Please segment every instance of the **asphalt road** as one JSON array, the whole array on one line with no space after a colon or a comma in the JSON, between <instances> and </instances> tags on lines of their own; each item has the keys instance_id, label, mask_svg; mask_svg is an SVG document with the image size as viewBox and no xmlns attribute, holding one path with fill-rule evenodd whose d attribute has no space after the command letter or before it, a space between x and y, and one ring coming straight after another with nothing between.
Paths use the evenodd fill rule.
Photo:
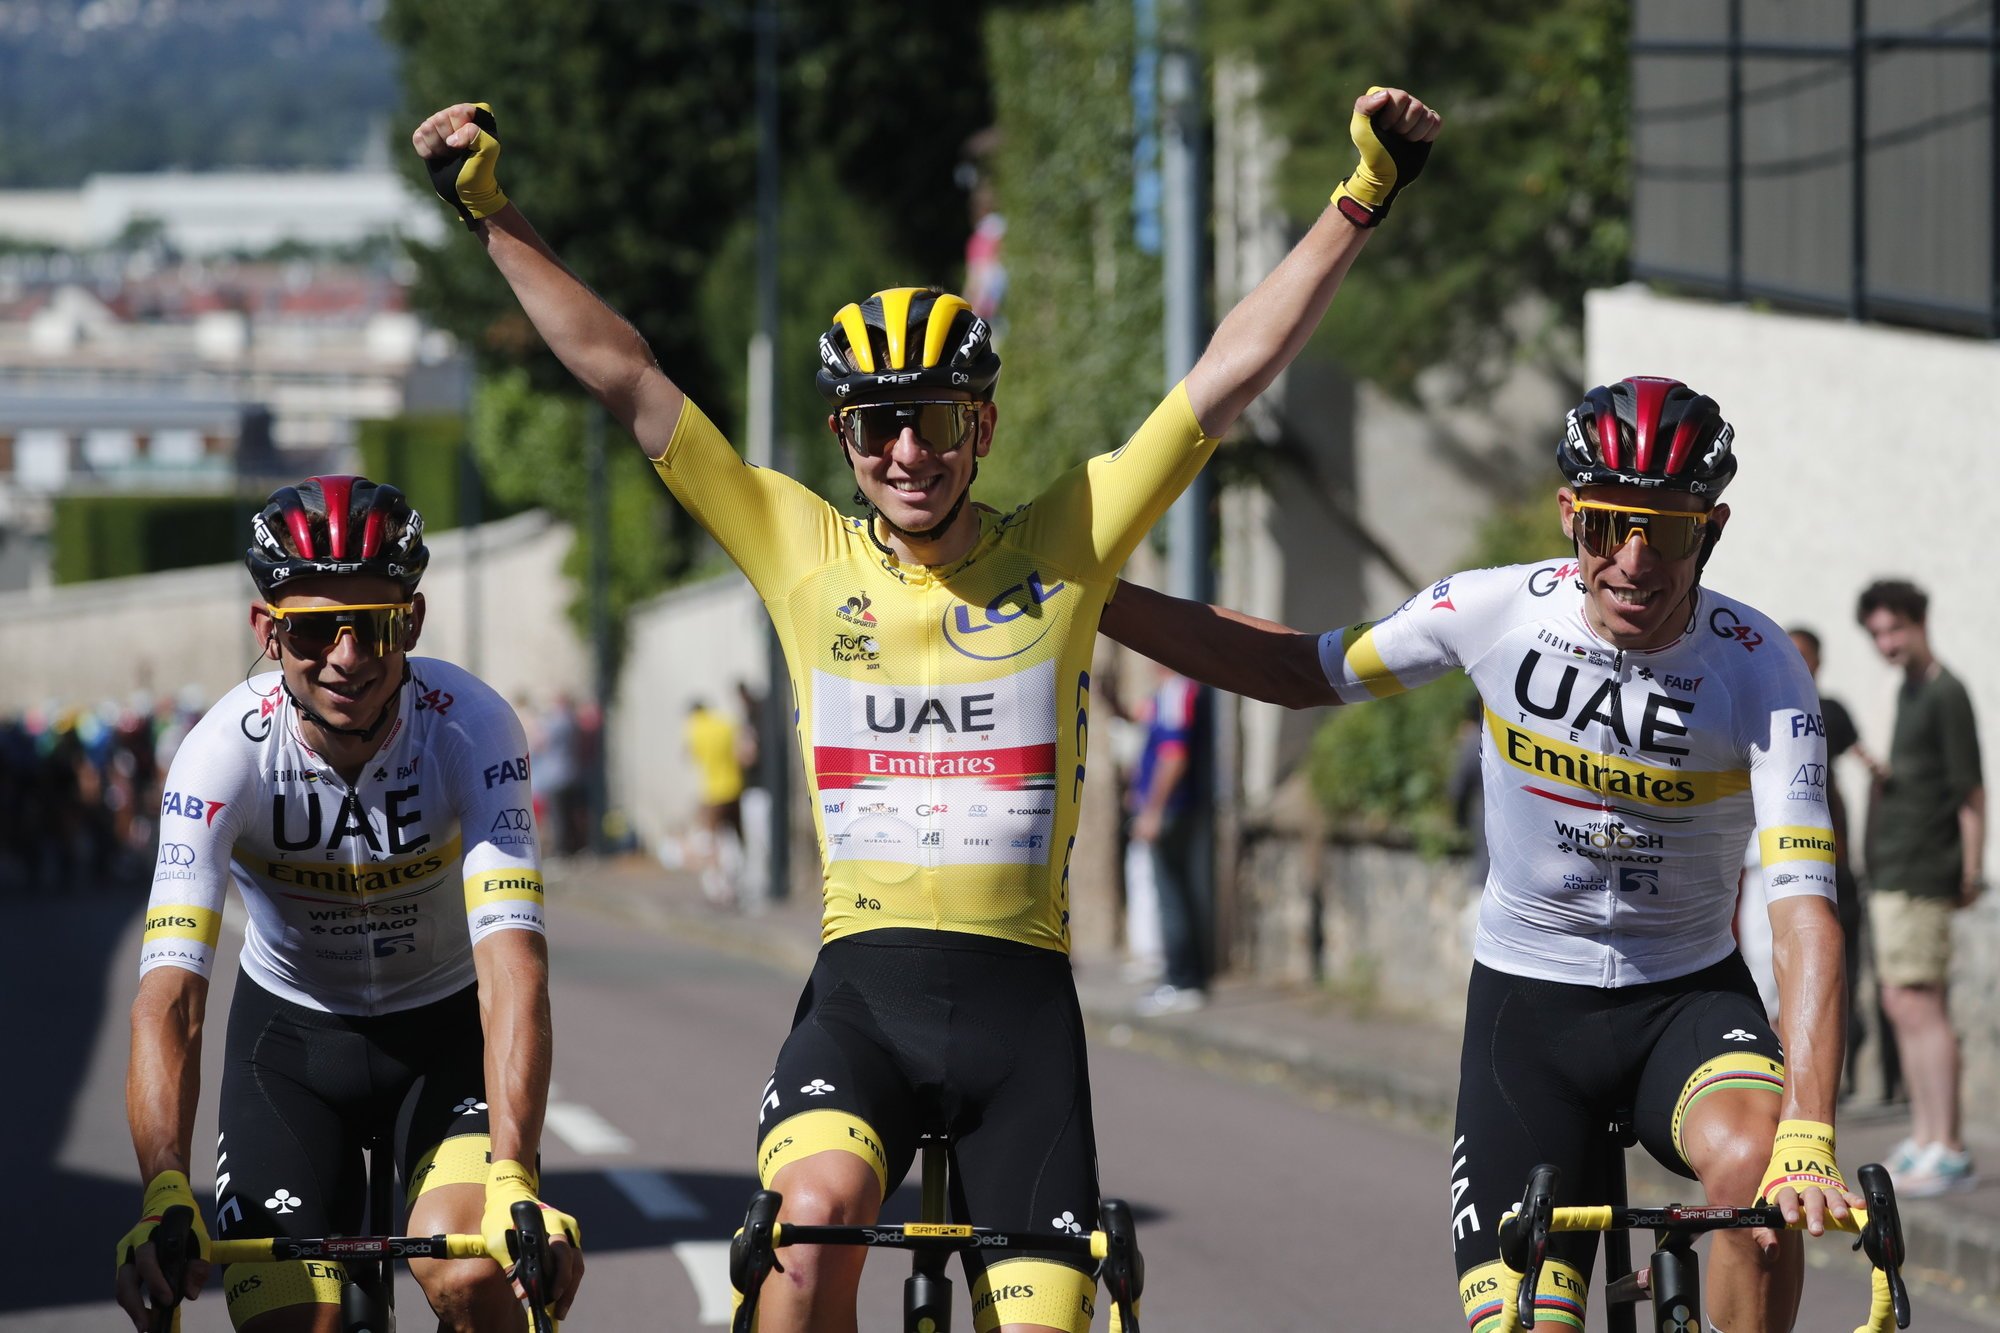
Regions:
<instances>
[{"instance_id":1,"label":"asphalt road","mask_svg":"<svg viewBox=\"0 0 2000 1333\"><path fill-rule=\"evenodd\" d=\"M1155 1332L1462 1328L1444 1235L1446 1146L1437 1135L1312 1105L1295 1094L1104 1044L1092 1054L1104 1189L1134 1203L1149 1269L1145 1328ZM554 946L557 1071L544 1149L545 1195L581 1218L591 1266L570 1328L695 1330L723 1324L729 1295L721 1255L750 1190L756 1104L797 995L798 976L583 910L561 911ZM139 1193L124 1123L122 1086L140 901L102 897L10 902L13 949L0 991L21 1035L0 1166L27 1208L0 1209L0 1252L16 1257L0 1295L0 1329L55 1333L118 1328L104 1251L130 1224ZM1800 1329L1849 1330L1865 1309L1865 1276L1857 1258L1823 1241ZM231 961L218 971L197 1147L196 1194L210 1193L213 1096ZM863 1329L895 1329L904 1268L881 1255L864 1280ZM217 1290L189 1309L187 1333L221 1332L229 1325ZM1986 1327L1934 1307L1920 1307L1916 1328L1947 1333ZM410 1327L426 1327L419 1292L405 1279L400 1297ZM910 1212L910 1189L890 1205Z\"/></svg>"}]
</instances>

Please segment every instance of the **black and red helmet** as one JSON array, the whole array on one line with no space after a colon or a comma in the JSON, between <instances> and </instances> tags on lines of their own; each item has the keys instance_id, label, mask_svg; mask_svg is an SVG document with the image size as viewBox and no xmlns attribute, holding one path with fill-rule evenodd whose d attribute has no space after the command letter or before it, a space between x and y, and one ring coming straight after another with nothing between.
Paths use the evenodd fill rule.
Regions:
<instances>
[{"instance_id":1,"label":"black and red helmet","mask_svg":"<svg viewBox=\"0 0 2000 1333\"><path fill-rule=\"evenodd\" d=\"M1582 402L1568 414L1564 439L1558 447L1558 462L1570 486L1624 484L1689 492L1713 502L1735 475L1737 464L1733 451L1733 429L1722 417L1715 401L1668 377L1635 376L1589 390Z\"/></svg>"},{"instance_id":2,"label":"black and red helmet","mask_svg":"<svg viewBox=\"0 0 2000 1333\"><path fill-rule=\"evenodd\" d=\"M989 325L963 298L935 288L887 288L841 308L820 340L816 386L832 407L910 396L912 391L941 390L961 392L974 400L991 401L1001 365Z\"/></svg>"},{"instance_id":3,"label":"black and red helmet","mask_svg":"<svg viewBox=\"0 0 2000 1333\"><path fill-rule=\"evenodd\" d=\"M430 553L422 541L423 519L397 488L357 476L320 476L274 491L252 523L252 543L245 555L246 564L261 594L267 599L279 595L289 583L312 577L354 575L384 576L398 582L406 599L413 594L427 567Z\"/></svg>"}]
</instances>

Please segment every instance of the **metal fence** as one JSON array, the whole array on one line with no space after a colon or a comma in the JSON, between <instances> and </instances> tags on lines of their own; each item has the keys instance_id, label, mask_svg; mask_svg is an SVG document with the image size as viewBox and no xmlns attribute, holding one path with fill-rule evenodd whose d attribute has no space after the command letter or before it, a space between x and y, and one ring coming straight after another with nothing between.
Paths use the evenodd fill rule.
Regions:
<instances>
[{"instance_id":1,"label":"metal fence","mask_svg":"<svg viewBox=\"0 0 2000 1333\"><path fill-rule=\"evenodd\" d=\"M2000 337L2000 51L1999 0L1633 0L1634 274L1714 294Z\"/></svg>"}]
</instances>

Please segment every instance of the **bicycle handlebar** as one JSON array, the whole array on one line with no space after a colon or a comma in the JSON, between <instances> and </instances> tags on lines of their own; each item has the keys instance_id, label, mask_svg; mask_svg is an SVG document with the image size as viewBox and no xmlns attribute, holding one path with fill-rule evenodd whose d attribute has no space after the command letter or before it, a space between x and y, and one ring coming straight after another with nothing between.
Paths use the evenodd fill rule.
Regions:
<instances>
[{"instance_id":1,"label":"bicycle handlebar","mask_svg":"<svg viewBox=\"0 0 2000 1333\"><path fill-rule=\"evenodd\" d=\"M487 1257L488 1251L482 1235L455 1233L421 1236L294 1238L267 1238L211 1242L211 1262L221 1265L249 1262L363 1258L401 1258L460 1259Z\"/></svg>"},{"instance_id":2,"label":"bicycle handlebar","mask_svg":"<svg viewBox=\"0 0 2000 1333\"><path fill-rule=\"evenodd\" d=\"M789 1245L832 1244L948 1252L992 1248L1099 1260L1102 1280L1117 1306L1124 1333L1140 1333L1136 1308L1144 1288L1144 1262L1138 1248L1130 1206L1120 1200L1104 1199L1100 1205L1104 1226L1085 1235L997 1230L966 1225L922 1222L865 1226L789 1224L776 1221L783 1197L775 1191L761 1190L753 1195L744 1224L731 1241L730 1278L741 1299L732 1328L739 1333L751 1328L762 1283L770 1271L784 1271L774 1252Z\"/></svg>"},{"instance_id":3,"label":"bicycle handlebar","mask_svg":"<svg viewBox=\"0 0 2000 1333\"><path fill-rule=\"evenodd\" d=\"M1651 1229L1661 1233L1696 1234L1714 1230L1760 1228L1805 1230L1807 1221L1787 1222L1779 1208L1769 1204L1744 1207L1674 1205L1662 1208L1594 1206L1557 1207L1552 1203L1559 1174L1554 1166L1543 1164L1532 1171L1520 1211L1509 1211L1498 1226L1501 1262L1523 1276L1515 1304L1505 1312L1498 1333L1534 1328L1534 1301L1549 1234L1556 1232L1593 1232L1620 1229ZM1900 1269L1906 1254L1898 1206L1887 1169L1871 1162L1858 1169L1856 1181L1867 1203L1843 1219L1826 1216L1826 1228L1858 1235L1855 1247L1864 1251L1872 1264L1870 1316L1854 1333L1880 1333L1908 1328L1912 1312Z\"/></svg>"},{"instance_id":4,"label":"bicycle handlebar","mask_svg":"<svg viewBox=\"0 0 2000 1333\"><path fill-rule=\"evenodd\" d=\"M329 1259L466 1259L490 1257L484 1237L476 1234L443 1234L428 1236L268 1238L212 1241L209 1261L218 1266L237 1263ZM525 1200L513 1206L514 1227L507 1236L515 1261L512 1277L522 1288L535 1333L553 1333L556 1324L546 1311L552 1297L553 1268L539 1207ZM155 1307L153 1333L167 1333L175 1316L186 1269L191 1260L192 1214L184 1205L168 1209L152 1233L162 1272L177 1295L172 1304Z\"/></svg>"}]
</instances>

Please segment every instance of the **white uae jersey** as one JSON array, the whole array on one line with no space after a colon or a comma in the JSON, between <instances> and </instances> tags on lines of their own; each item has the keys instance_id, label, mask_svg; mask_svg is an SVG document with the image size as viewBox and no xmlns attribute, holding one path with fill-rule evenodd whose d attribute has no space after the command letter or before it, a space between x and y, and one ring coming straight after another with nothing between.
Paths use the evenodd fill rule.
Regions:
<instances>
[{"instance_id":1,"label":"white uae jersey","mask_svg":"<svg viewBox=\"0 0 2000 1333\"><path fill-rule=\"evenodd\" d=\"M1463 668L1484 700L1482 762L1490 869L1480 910L1474 957L1489 967L1515 975L1608 987L1671 979L1713 964L1730 954L1740 864L1754 828L1771 900L1806 894L1835 898L1834 843L1826 797L1828 766L1816 688L1784 630L1742 602L1698 588L1693 615L1677 641L1653 651L1620 651L1600 639L1585 620L1583 588L1574 562L1549 562L1458 573L1417 594L1386 618L1321 636L1321 664L1344 703L1384 697Z\"/></svg>"},{"instance_id":2,"label":"white uae jersey","mask_svg":"<svg viewBox=\"0 0 2000 1333\"><path fill-rule=\"evenodd\" d=\"M317 1010L356 1015L391 1013L440 1000L474 982L472 945L492 932L509 929L543 930L543 895L530 792L530 759L522 725L503 698L467 671L443 661L411 657L396 720L351 787L304 741L277 672L259 676L229 692L193 729L174 756L162 800L159 850L142 948L141 971L176 965L207 976L212 968L226 887L234 879L249 915L241 966L251 979L281 998Z\"/></svg>"}]
</instances>

